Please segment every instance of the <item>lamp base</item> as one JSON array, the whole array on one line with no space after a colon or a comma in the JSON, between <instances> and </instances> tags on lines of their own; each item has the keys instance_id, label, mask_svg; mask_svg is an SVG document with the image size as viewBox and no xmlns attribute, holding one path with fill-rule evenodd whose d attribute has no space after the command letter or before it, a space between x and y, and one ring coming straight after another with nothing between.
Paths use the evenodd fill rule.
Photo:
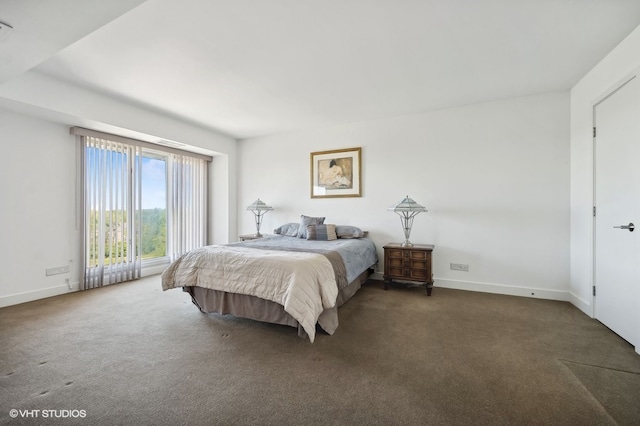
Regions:
<instances>
[{"instance_id":1,"label":"lamp base","mask_svg":"<svg viewBox=\"0 0 640 426\"><path fill-rule=\"evenodd\" d=\"M406 240L400 245L403 247L413 247L414 244L409 241L410 240Z\"/></svg>"}]
</instances>

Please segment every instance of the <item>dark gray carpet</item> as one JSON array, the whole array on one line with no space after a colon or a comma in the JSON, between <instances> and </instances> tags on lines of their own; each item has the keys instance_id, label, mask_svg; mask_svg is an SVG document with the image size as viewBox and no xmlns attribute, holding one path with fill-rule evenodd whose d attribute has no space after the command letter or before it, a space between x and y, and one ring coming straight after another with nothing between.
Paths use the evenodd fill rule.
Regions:
<instances>
[{"instance_id":1,"label":"dark gray carpet","mask_svg":"<svg viewBox=\"0 0 640 426\"><path fill-rule=\"evenodd\" d=\"M581 364L564 360L565 365L570 369L585 387L611 415L615 419L621 424L636 425L640 424L640 372L634 371L627 371L599 366Z\"/></svg>"},{"instance_id":2,"label":"dark gray carpet","mask_svg":"<svg viewBox=\"0 0 640 426\"><path fill-rule=\"evenodd\" d=\"M340 310L340 326L332 337L320 332L314 344L299 338L293 328L200 313L181 290L161 291L159 276L133 282L0 309L0 424L179 425L315 425L591 425L640 424L638 413L640 358L626 342L567 303L434 288L432 298L418 288L383 290L381 282L371 281ZM60 410L84 410L86 418L50 419L51 415L67 414ZM10 417L10 410L41 410L38 418Z\"/></svg>"}]
</instances>

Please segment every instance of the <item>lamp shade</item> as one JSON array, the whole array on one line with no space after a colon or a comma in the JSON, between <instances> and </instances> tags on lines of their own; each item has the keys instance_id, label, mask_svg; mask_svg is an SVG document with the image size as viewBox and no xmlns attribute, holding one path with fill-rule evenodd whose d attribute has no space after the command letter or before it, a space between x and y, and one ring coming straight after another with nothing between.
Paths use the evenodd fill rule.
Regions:
<instances>
[{"instance_id":1,"label":"lamp shade","mask_svg":"<svg viewBox=\"0 0 640 426\"><path fill-rule=\"evenodd\" d=\"M255 213L256 211L261 212L270 211L268 210L273 210L273 207L272 207L268 205L258 198L258 199L251 204L246 209Z\"/></svg>"},{"instance_id":2,"label":"lamp shade","mask_svg":"<svg viewBox=\"0 0 640 426\"><path fill-rule=\"evenodd\" d=\"M423 206L419 204L412 199L407 195L403 200L390 206L387 210L395 212L414 212L414 215L423 212L427 212L427 209Z\"/></svg>"},{"instance_id":3,"label":"lamp shade","mask_svg":"<svg viewBox=\"0 0 640 426\"><path fill-rule=\"evenodd\" d=\"M268 211L273 210L273 208L262 201L259 198L246 208L246 210L250 211L255 215L256 231L255 237L263 237L260 233L260 229L263 217Z\"/></svg>"},{"instance_id":4,"label":"lamp shade","mask_svg":"<svg viewBox=\"0 0 640 426\"><path fill-rule=\"evenodd\" d=\"M416 202L407 195L403 200L390 206L387 210L397 213L400 217L405 237L405 241L401 244L404 246L412 246L413 244L408 240L411 232L414 217L420 213L427 212L426 208Z\"/></svg>"}]
</instances>

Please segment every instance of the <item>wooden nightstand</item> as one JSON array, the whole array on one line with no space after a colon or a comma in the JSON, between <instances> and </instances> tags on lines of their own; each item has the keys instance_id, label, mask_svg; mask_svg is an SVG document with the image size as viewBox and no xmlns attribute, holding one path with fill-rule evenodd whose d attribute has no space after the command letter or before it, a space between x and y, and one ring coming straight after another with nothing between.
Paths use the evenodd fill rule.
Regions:
<instances>
[{"instance_id":1,"label":"wooden nightstand","mask_svg":"<svg viewBox=\"0 0 640 426\"><path fill-rule=\"evenodd\" d=\"M403 246L398 243L390 243L384 246L384 287L386 291L394 279L406 281L423 283L428 296L431 296L433 286L432 263L432 253L434 245L415 244L411 246Z\"/></svg>"},{"instance_id":2,"label":"wooden nightstand","mask_svg":"<svg viewBox=\"0 0 640 426\"><path fill-rule=\"evenodd\" d=\"M244 235L239 235L240 242L241 241L246 241L250 240L259 239L263 237L265 235L257 236L254 234L246 234Z\"/></svg>"}]
</instances>

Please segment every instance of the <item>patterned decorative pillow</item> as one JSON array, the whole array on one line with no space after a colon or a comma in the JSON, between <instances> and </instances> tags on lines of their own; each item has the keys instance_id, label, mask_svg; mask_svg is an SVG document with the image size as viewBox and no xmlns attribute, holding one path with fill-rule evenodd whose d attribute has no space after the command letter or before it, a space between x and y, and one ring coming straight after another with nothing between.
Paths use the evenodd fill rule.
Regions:
<instances>
[{"instance_id":1,"label":"patterned decorative pillow","mask_svg":"<svg viewBox=\"0 0 640 426\"><path fill-rule=\"evenodd\" d=\"M307 230L307 225L318 225L324 223L325 217L312 217L301 215L301 220L300 224L298 228L297 235L298 238L306 238Z\"/></svg>"},{"instance_id":2,"label":"patterned decorative pillow","mask_svg":"<svg viewBox=\"0 0 640 426\"><path fill-rule=\"evenodd\" d=\"M313 240L326 241L337 240L336 226L332 224L324 224L320 225L307 225L307 233L306 240Z\"/></svg>"},{"instance_id":3,"label":"patterned decorative pillow","mask_svg":"<svg viewBox=\"0 0 640 426\"><path fill-rule=\"evenodd\" d=\"M367 236L367 231L362 231L359 227L347 225L336 225L336 231L338 238L346 239L357 238L363 238Z\"/></svg>"},{"instance_id":4,"label":"patterned decorative pillow","mask_svg":"<svg viewBox=\"0 0 640 426\"><path fill-rule=\"evenodd\" d=\"M283 225L282 225L274 230L274 234L277 234L285 236L297 237L298 229L299 227L299 223L287 223Z\"/></svg>"}]
</instances>

